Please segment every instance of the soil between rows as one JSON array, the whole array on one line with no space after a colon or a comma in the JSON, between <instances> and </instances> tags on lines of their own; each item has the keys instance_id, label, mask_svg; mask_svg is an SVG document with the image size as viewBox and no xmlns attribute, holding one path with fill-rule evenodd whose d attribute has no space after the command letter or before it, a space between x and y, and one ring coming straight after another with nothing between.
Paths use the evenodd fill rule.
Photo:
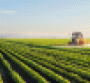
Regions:
<instances>
[{"instance_id":1,"label":"soil between rows","mask_svg":"<svg viewBox=\"0 0 90 83\"><path fill-rule=\"evenodd\" d=\"M14 71L18 72L18 73L26 81L26 83L39 83L35 79L32 78L22 68L18 67L18 65L14 63L13 60L10 60L3 51L0 50L0 51L1 52L6 60L9 62L12 68ZM47 81L50 81L50 83L58 83L56 80L52 79L42 73L41 73L36 69L34 67L31 67L32 69L34 69L36 72L39 72L42 77L45 77L47 79ZM29 66L30 67L30 66Z\"/></svg>"},{"instance_id":2,"label":"soil between rows","mask_svg":"<svg viewBox=\"0 0 90 83\"><path fill-rule=\"evenodd\" d=\"M3 80L3 83L15 83L12 79L8 71L3 65L1 59L0 61L0 70L1 76Z\"/></svg>"},{"instance_id":3,"label":"soil between rows","mask_svg":"<svg viewBox=\"0 0 90 83\"><path fill-rule=\"evenodd\" d=\"M27 77L27 75L23 74L24 71L21 68L18 68L18 66L15 63L14 64L12 60L9 60L9 58L6 55L5 53L2 52L3 55L3 54L6 60L8 60L8 62L10 62L11 65L12 65L13 68L13 70L17 71L20 74L20 76L22 76L24 80L24 78L27 83L36 83L36 82L31 82L31 81L27 80L27 78L24 77L24 75ZM72 83L76 83L75 81L72 81ZM52 81L51 83L57 83ZM48 80L51 80L51 79L48 79L48 77L47 78ZM22 71L22 74L20 73ZM35 70L36 72L37 70ZM35 69L35 68L32 68ZM40 73L41 74L41 73ZM30 77L30 76L29 76ZM45 76L46 77L46 76ZM29 78L30 79L30 78ZM32 78L31 78L32 79Z\"/></svg>"},{"instance_id":4,"label":"soil between rows","mask_svg":"<svg viewBox=\"0 0 90 83\"><path fill-rule=\"evenodd\" d=\"M73 83L77 83L79 82L74 79L64 75L63 73L60 73L52 69L51 70L53 71L58 74L59 74ZM46 76L44 77L48 79L49 82L51 80L51 83L58 83L56 81L49 78L48 76L43 75L43 73L40 73L37 69L36 71L35 67L31 67L37 72L39 72L42 76ZM27 65L30 67L30 65L28 63ZM49 67L43 66L45 67L49 69ZM14 54L12 53L11 53L12 55ZM22 61L23 63L23 60L21 60ZM25 63L26 62L24 62L24 63ZM41 63L41 65L42 65L42 64Z\"/></svg>"},{"instance_id":5,"label":"soil between rows","mask_svg":"<svg viewBox=\"0 0 90 83\"><path fill-rule=\"evenodd\" d=\"M49 76L44 75L44 74L38 71L35 67L32 67L29 64L28 67L31 67L33 70L35 70L36 72L39 72L41 76L47 79L47 81L50 81L50 83L58 83L56 80L52 79ZM5 56L13 66L12 66L14 68L15 67L13 61L9 60L9 58L6 56ZM32 82L32 83L38 83L38 82ZM23 62L22 60L19 60ZM23 72L25 71L22 70ZM12 53L11 54L13 55ZM27 83L28 83L26 80ZM31 82L28 82L31 83ZM21 69L20 70L21 71ZM28 76L26 75L26 76ZM25 78L23 77L23 78ZM4 53L5 54L5 53ZM13 63L13 64L12 63ZM15 65L16 65L16 64ZM26 65L27 65L27 64ZM17 67L17 66L16 66ZM16 70L16 69L15 69Z\"/></svg>"},{"instance_id":6,"label":"soil between rows","mask_svg":"<svg viewBox=\"0 0 90 83\"><path fill-rule=\"evenodd\" d=\"M16 64L14 62L7 57L5 53L2 52L2 51L0 51L3 55L5 59L9 62L13 70L16 71L24 79L24 81L26 81L26 83L37 83L35 80L30 77L25 71ZM5 68L3 72L7 70ZM8 73L8 71L7 72L9 75L10 76L10 73ZM7 81L5 83L10 83L10 82L7 82ZM11 83L14 83L14 82L11 82ZM8 76L5 76L8 77ZM5 79L2 79L5 80ZM11 81L11 79L10 80ZM5 74L6 75L6 74ZM11 78L11 77L10 77Z\"/></svg>"}]
</instances>

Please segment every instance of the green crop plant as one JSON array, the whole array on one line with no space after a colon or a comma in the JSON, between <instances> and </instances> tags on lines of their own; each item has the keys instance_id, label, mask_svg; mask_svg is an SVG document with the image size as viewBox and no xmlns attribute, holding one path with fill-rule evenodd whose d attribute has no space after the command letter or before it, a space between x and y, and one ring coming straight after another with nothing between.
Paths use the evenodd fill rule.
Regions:
<instances>
[{"instance_id":1,"label":"green crop plant","mask_svg":"<svg viewBox=\"0 0 90 83\"><path fill-rule=\"evenodd\" d=\"M13 80L17 83L27 83L18 75L20 74L17 74L14 70L13 72L12 68L7 60L4 59L2 54L0 54L0 59L5 67L6 67L10 74ZM1 83L1 82L0 81L0 83Z\"/></svg>"},{"instance_id":2,"label":"green crop plant","mask_svg":"<svg viewBox=\"0 0 90 83\"><path fill-rule=\"evenodd\" d=\"M46 73L48 73L49 77L54 78L57 78L57 76L62 75L62 76L64 79L65 77L66 76L69 78L67 78L68 80L72 78L73 79L79 82L84 83L86 82L87 83L90 81L89 78L90 80L90 68L89 66L90 62L90 58L89 54L90 49L88 48L84 48L76 49L78 48L72 49L73 48L68 49L70 48L66 48L52 49L53 48L48 49L47 47L53 44L63 44L67 42L69 40L61 39L56 39L58 40L52 39L42 39L44 40L40 39L9 39L11 40L7 39L9 40L1 40L0 43L0 50L4 52L2 53L8 54L4 56L8 56L10 59L9 55L10 56L15 58L9 60L12 60L15 64L14 60L15 61L23 62L22 65L17 65L22 68L22 66L25 66L23 70L25 71L25 69L29 71L29 70L30 69L26 68L25 64L26 64L31 67L28 67L31 68L34 70L35 68L39 70L38 71L39 74L40 72L40 75L42 70ZM52 74L49 74L50 73L52 72L48 72L44 70L46 69L51 69L49 70L48 71L53 71L55 73L54 76L55 77L52 77ZM35 72L34 71L33 76L34 74L35 73L36 75L37 78L38 76L37 72ZM47 77L47 74L42 73L44 74L41 75L43 75L42 77L44 78L44 75L46 75ZM33 66L30 66L30 65L33 61ZM38 67L35 66L37 66L36 64L38 63ZM32 62L29 62L30 59ZM42 68L42 67L45 68L45 69L43 69ZM56 73L58 75L55 75ZM9 54L6 53L8 52ZM30 76L30 71L29 74ZM26 61L27 59L27 63ZM63 75L65 75L64 77ZM60 79L56 79L58 80ZM42 66L39 66L40 65Z\"/></svg>"},{"instance_id":3,"label":"green crop plant","mask_svg":"<svg viewBox=\"0 0 90 83\"><path fill-rule=\"evenodd\" d=\"M42 65L51 69L54 71L54 70L58 72L59 73L61 73L65 75L66 76L68 76L80 82L87 83L85 82L90 83L88 81L84 80L79 76L77 75L79 74L75 74L72 72L70 73L64 70L65 69L59 69L61 68L57 67L56 66L51 64L47 62L44 62L44 60L33 59L33 61L36 61L38 63L42 64ZM27 59L23 58L26 60L28 60L29 56Z\"/></svg>"},{"instance_id":4,"label":"green crop plant","mask_svg":"<svg viewBox=\"0 0 90 83\"><path fill-rule=\"evenodd\" d=\"M65 83L70 82L61 76L57 76L59 75L53 72L54 71L49 70L44 67L41 67L43 66L36 63L31 60L26 59L22 56L20 55L16 55L18 58L19 56L22 61L23 59L23 62L28 63L30 65L32 66L30 67L35 67L35 69L36 69L40 72L41 72L46 75L49 76L51 77L50 78L57 80L58 82L62 82L61 81ZM24 69L26 72L26 69L28 73L29 73L26 66L22 68L26 68ZM20 66L22 66L26 65L22 63L22 65ZM18 63L20 63L19 61ZM52 76L50 76L50 75L51 75Z\"/></svg>"},{"instance_id":5,"label":"green crop plant","mask_svg":"<svg viewBox=\"0 0 90 83\"><path fill-rule=\"evenodd\" d=\"M0 83L3 83L3 78L2 80L1 72L0 74Z\"/></svg>"},{"instance_id":6,"label":"green crop plant","mask_svg":"<svg viewBox=\"0 0 90 83\"><path fill-rule=\"evenodd\" d=\"M39 83L49 83L46 79L41 76L40 75L38 72L36 72L25 64L16 58L11 55L9 55L11 54L6 52L6 55L16 64L20 67L31 76L32 76L32 78L37 80L38 82ZM38 76L37 77L37 75L38 75Z\"/></svg>"}]
</instances>

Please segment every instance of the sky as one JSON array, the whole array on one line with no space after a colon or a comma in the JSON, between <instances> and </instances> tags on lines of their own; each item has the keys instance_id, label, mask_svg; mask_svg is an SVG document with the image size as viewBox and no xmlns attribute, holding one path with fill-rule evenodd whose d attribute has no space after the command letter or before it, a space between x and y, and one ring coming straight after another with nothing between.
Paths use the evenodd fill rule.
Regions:
<instances>
[{"instance_id":1,"label":"sky","mask_svg":"<svg viewBox=\"0 0 90 83\"><path fill-rule=\"evenodd\" d=\"M82 32L85 38L86 37L90 37L90 10L89 12L90 4L90 0L0 0L0 37L17 37L21 38L26 37L71 37L72 32L77 31Z\"/></svg>"}]
</instances>

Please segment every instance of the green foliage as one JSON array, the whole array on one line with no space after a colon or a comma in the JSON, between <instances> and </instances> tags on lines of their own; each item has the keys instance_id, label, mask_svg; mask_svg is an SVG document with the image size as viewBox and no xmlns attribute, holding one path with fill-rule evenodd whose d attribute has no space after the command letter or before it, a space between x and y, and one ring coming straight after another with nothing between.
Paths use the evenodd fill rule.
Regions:
<instances>
[{"instance_id":1,"label":"green foliage","mask_svg":"<svg viewBox=\"0 0 90 83\"><path fill-rule=\"evenodd\" d=\"M49 46L53 44L65 44L70 40L68 39L24 39L26 40L22 39L8 39L6 40L1 40L0 43L0 50L1 50L5 53L7 57L20 67L34 79L37 80L38 83L45 83L49 82L47 79L41 76L41 72L44 76L48 76L50 78L62 83L68 83L71 81L68 79L73 79L78 82L83 83L90 83L89 78L90 80L90 50L89 48L73 49L64 48L54 49L49 49L46 47L44 46ZM9 71L12 76L13 80L14 79L16 75L18 77L15 79L17 82L19 77L21 81L21 78L17 72L13 71L9 63L6 62L8 61L4 59L3 56L0 56L1 59L2 57L3 63L3 64ZM37 69L38 71L37 73L33 68ZM14 74L11 74L12 73ZM67 77L69 78L66 78Z\"/></svg>"},{"instance_id":2,"label":"green foliage","mask_svg":"<svg viewBox=\"0 0 90 83\"><path fill-rule=\"evenodd\" d=\"M12 70L12 66L11 68L10 65L8 61L4 59L2 54L0 54L0 59L5 67L6 67L10 74L13 80L17 83L26 83L19 75L18 73ZM1 83L1 82L0 81L0 83Z\"/></svg>"},{"instance_id":3,"label":"green foliage","mask_svg":"<svg viewBox=\"0 0 90 83\"><path fill-rule=\"evenodd\" d=\"M12 60L13 60L14 64L15 63L20 67L31 76L32 76L32 78L37 80L38 82L39 83L48 83L48 81L44 78L41 77L43 76L39 76L41 75L37 72L36 72L25 64L16 58L11 55L9 55L11 54L6 52L7 56ZM15 80L19 81L16 79L15 79ZM14 74L15 74L15 73L14 72Z\"/></svg>"},{"instance_id":4,"label":"green foliage","mask_svg":"<svg viewBox=\"0 0 90 83\"><path fill-rule=\"evenodd\" d=\"M0 74L0 83L3 83L3 78L2 80L1 72Z\"/></svg>"}]
</instances>

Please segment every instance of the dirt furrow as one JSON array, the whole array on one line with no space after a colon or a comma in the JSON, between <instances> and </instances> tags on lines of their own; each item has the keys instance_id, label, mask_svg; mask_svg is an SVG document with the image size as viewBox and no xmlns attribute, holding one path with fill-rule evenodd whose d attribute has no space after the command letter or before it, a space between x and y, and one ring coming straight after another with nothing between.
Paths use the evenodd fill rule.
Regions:
<instances>
[{"instance_id":1,"label":"dirt furrow","mask_svg":"<svg viewBox=\"0 0 90 83\"><path fill-rule=\"evenodd\" d=\"M9 59L6 55L6 54L1 51L0 51L3 55L5 59L9 62L12 68L12 70L16 71L26 81L26 83L37 83L36 81L30 77L27 73L21 68L19 66L17 66L17 64L14 63L12 60ZM11 78L10 73L8 73L8 71L6 72L6 69L4 68L4 70L3 71L4 73L8 73L9 77ZM3 78L3 80L5 81L6 78ZM7 74L5 74L7 78L8 77ZM10 82L4 82L4 83L10 83ZM11 81L11 79L8 79L9 81ZM14 83L14 82L11 82L11 83ZM5 71L5 72L4 71ZM5 77L5 76L4 76Z\"/></svg>"}]
</instances>

